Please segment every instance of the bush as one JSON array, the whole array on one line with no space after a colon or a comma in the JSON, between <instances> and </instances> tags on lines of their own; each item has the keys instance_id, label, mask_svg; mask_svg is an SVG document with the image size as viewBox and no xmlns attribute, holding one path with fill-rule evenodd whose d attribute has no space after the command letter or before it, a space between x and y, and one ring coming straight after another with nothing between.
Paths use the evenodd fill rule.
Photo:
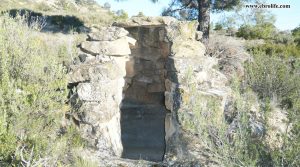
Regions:
<instances>
[{"instance_id":1,"label":"bush","mask_svg":"<svg viewBox=\"0 0 300 167\"><path fill-rule=\"evenodd\" d=\"M237 33L235 34L239 37L241 37L245 39L271 39L274 37L274 33L276 33L276 29L274 25L270 23L266 23L262 24L259 24L254 26L250 25L243 25L239 28Z\"/></svg>"},{"instance_id":2,"label":"bush","mask_svg":"<svg viewBox=\"0 0 300 167\"><path fill-rule=\"evenodd\" d=\"M297 43L297 46L300 47L300 26L292 30L292 34L295 39L294 42Z\"/></svg>"},{"instance_id":3,"label":"bush","mask_svg":"<svg viewBox=\"0 0 300 167\"><path fill-rule=\"evenodd\" d=\"M217 30L222 30L223 28L222 24L218 23L217 23L214 28L214 30L219 31Z\"/></svg>"},{"instance_id":4,"label":"bush","mask_svg":"<svg viewBox=\"0 0 300 167\"><path fill-rule=\"evenodd\" d=\"M256 166L259 162L259 153L262 149L261 144L251 137L250 114L250 108L252 100L248 98L246 91L244 95L240 93L240 82L235 76L231 84L233 91L233 100L236 110L235 121L229 123L226 119L222 110L222 99L216 96L204 94L199 91L197 87L197 83L192 82L194 76L192 71L188 70L184 76L185 91L181 95L183 103L179 112L178 110L178 119L183 129L197 136L193 141L186 141L190 143L193 142L193 145L201 145L200 149L205 150L205 155L209 155L210 159L209 160L214 162L221 166Z\"/></svg>"},{"instance_id":5,"label":"bush","mask_svg":"<svg viewBox=\"0 0 300 167\"><path fill-rule=\"evenodd\" d=\"M271 166L296 166L300 164L298 156L299 156L300 142L300 105L300 96L299 92L300 88L299 70L300 68L298 60L294 58L299 56L299 49L295 54L288 48L294 48L295 51L294 45L273 44L267 43L266 45L252 48L251 52L254 58L254 62L249 62L246 66L246 81L251 88L259 95L262 103L267 106L269 100L277 100L281 108L285 109L288 113L288 120L287 124L292 127L289 127L290 131L287 130L285 134L283 134L283 144L281 147L274 150L266 150L265 155L269 157L269 159ZM268 119L268 115L266 115L266 119Z\"/></svg>"},{"instance_id":6,"label":"bush","mask_svg":"<svg viewBox=\"0 0 300 167\"><path fill-rule=\"evenodd\" d=\"M72 136L58 136L61 128L60 122L64 115L64 111L67 94L67 89L66 72L60 60L68 56L58 49L66 46L56 47L54 46L50 47L46 44L49 40L33 30L40 30L39 24L32 24L29 28L26 22L22 17L18 16L14 19L5 16L0 18L0 139L1 143L0 152L0 166L16 165L15 166L41 163L44 166L46 162L52 165L58 162L64 153L68 142ZM60 152L56 151L59 146Z\"/></svg>"}]
</instances>

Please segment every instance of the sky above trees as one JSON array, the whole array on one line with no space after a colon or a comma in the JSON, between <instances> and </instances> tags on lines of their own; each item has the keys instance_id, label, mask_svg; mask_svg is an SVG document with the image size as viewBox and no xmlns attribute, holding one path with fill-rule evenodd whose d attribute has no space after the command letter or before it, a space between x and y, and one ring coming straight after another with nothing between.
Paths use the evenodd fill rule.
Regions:
<instances>
[{"instance_id":1,"label":"sky above trees","mask_svg":"<svg viewBox=\"0 0 300 167\"><path fill-rule=\"evenodd\" d=\"M159 2L154 4L148 0L126 0L118 2L114 0L96 0L99 4L103 5L106 2L110 3L111 7L111 11L112 10L116 11L122 9L126 11L129 15L130 16L136 15L140 12L143 12L145 15L150 16L159 16L161 13L163 8L168 6L169 1L171 0L159 0ZM273 14L275 14L277 20L275 24L278 29L282 30L293 29L298 26L300 25L300 1L298 0L266 0L268 5L269 4L280 4L289 5L292 7L288 9L270 9ZM211 14L212 22L216 23L217 22L224 17L225 13L222 13L218 14Z\"/></svg>"}]
</instances>

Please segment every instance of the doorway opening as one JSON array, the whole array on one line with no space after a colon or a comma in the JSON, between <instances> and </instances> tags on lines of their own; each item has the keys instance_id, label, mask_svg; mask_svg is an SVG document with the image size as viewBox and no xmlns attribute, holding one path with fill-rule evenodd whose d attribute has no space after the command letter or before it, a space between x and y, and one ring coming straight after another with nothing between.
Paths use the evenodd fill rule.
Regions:
<instances>
[{"instance_id":1,"label":"doorway opening","mask_svg":"<svg viewBox=\"0 0 300 167\"><path fill-rule=\"evenodd\" d=\"M165 42L165 28L162 26L151 26L149 27L128 27L126 28L130 35L137 40L136 46L131 46L132 55L130 55L130 59L126 64L126 75L125 79L126 83L123 92L123 100L121 106L121 136L123 147L123 152L122 157L125 158L138 160L140 159L152 161L162 161L164 157L166 145L165 144L165 117L167 111L165 105L165 96L166 60L170 53L169 49L171 45L167 42Z\"/></svg>"}]
</instances>

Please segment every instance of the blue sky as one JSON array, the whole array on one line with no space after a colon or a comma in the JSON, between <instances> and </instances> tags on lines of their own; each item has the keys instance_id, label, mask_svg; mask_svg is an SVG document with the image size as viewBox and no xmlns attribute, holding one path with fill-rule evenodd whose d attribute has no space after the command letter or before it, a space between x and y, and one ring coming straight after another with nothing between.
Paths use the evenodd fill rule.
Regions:
<instances>
[{"instance_id":1,"label":"blue sky","mask_svg":"<svg viewBox=\"0 0 300 167\"><path fill-rule=\"evenodd\" d=\"M111 9L117 11L115 10L124 9L129 15L130 16L137 15L140 11L144 13L145 15L150 16L158 16L160 15L163 8L164 7L168 6L169 1L171 0L159 0L159 2L154 4L149 1L151 0L125 0L118 2L114 0L96 0L99 4L103 5L106 1L107 2L111 4ZM275 24L277 28L281 29L282 30L292 29L300 25L300 0L266 0L268 5L269 4L282 4L291 5L291 8L287 9L271 9L271 13L275 14L277 20ZM215 24L218 20L222 16L215 14L212 15L212 20Z\"/></svg>"}]
</instances>

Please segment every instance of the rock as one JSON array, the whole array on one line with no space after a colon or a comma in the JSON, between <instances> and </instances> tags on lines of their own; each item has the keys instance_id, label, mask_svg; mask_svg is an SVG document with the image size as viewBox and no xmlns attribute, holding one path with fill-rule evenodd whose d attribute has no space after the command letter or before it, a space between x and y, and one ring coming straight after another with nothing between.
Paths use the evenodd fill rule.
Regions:
<instances>
[{"instance_id":1,"label":"rock","mask_svg":"<svg viewBox=\"0 0 300 167\"><path fill-rule=\"evenodd\" d=\"M96 82L100 80L113 80L119 77L121 77L123 76L122 71L119 67L116 62L112 61L101 64L87 64L71 66L71 70L68 75L68 82L71 83L85 82L86 81Z\"/></svg>"},{"instance_id":2,"label":"rock","mask_svg":"<svg viewBox=\"0 0 300 167\"><path fill-rule=\"evenodd\" d=\"M171 91L175 90L176 84L171 81L168 79L166 79L165 82L165 87L167 92L173 92Z\"/></svg>"},{"instance_id":3,"label":"rock","mask_svg":"<svg viewBox=\"0 0 300 167\"><path fill-rule=\"evenodd\" d=\"M153 83L153 78L142 75L137 75L139 76L135 76L134 79L136 81L144 83Z\"/></svg>"},{"instance_id":4,"label":"rock","mask_svg":"<svg viewBox=\"0 0 300 167\"><path fill-rule=\"evenodd\" d=\"M131 46L135 46L136 42L137 41L133 38L126 36L127 41Z\"/></svg>"},{"instance_id":5,"label":"rock","mask_svg":"<svg viewBox=\"0 0 300 167\"><path fill-rule=\"evenodd\" d=\"M113 107L119 105L113 102L112 100L111 103L107 104L104 105L96 102L92 102L84 103L80 108L79 112L81 116L82 121L86 124L88 124L92 125L96 127L100 124L103 123L108 122L112 119L114 115L116 115L118 111L116 110L111 110L116 107Z\"/></svg>"},{"instance_id":6,"label":"rock","mask_svg":"<svg viewBox=\"0 0 300 167\"><path fill-rule=\"evenodd\" d=\"M202 38L203 34L204 33L200 31L196 31L196 35L195 39L198 41L200 41Z\"/></svg>"},{"instance_id":7,"label":"rock","mask_svg":"<svg viewBox=\"0 0 300 167\"><path fill-rule=\"evenodd\" d=\"M131 27L135 27L142 26L140 27L147 26L155 26L170 25L172 23L178 21L175 18L171 17L140 17L136 16L138 17L133 17L130 19L124 22L116 23L112 24L115 26L124 27L126 28Z\"/></svg>"},{"instance_id":8,"label":"rock","mask_svg":"<svg viewBox=\"0 0 300 167\"><path fill-rule=\"evenodd\" d=\"M269 128L266 130L265 141L264 141L268 146L271 150L275 150L280 148L283 146L284 142L284 134L288 134L289 130L290 131L287 114L287 111L278 107L276 103L272 101L271 104L271 111L270 115L267 120L267 124Z\"/></svg>"},{"instance_id":9,"label":"rock","mask_svg":"<svg viewBox=\"0 0 300 167\"><path fill-rule=\"evenodd\" d=\"M81 44L81 49L87 53L94 55L102 54L110 56L125 56L131 54L131 51L128 44L127 38L123 37L114 41L86 41L82 43Z\"/></svg>"},{"instance_id":10,"label":"rock","mask_svg":"<svg viewBox=\"0 0 300 167\"><path fill-rule=\"evenodd\" d=\"M176 124L177 124L175 119L173 118L171 113L167 113L165 119L165 132L166 134L165 139L166 141L170 140L173 135L178 131L178 128Z\"/></svg>"},{"instance_id":11,"label":"rock","mask_svg":"<svg viewBox=\"0 0 300 167\"><path fill-rule=\"evenodd\" d=\"M128 77L132 77L136 75L135 64L134 60L129 60L131 61L127 61L126 64L126 76Z\"/></svg>"},{"instance_id":12,"label":"rock","mask_svg":"<svg viewBox=\"0 0 300 167\"><path fill-rule=\"evenodd\" d=\"M111 57L109 56L104 55L100 54L102 55L98 55L96 56L96 60L97 60L102 63L104 63L112 61Z\"/></svg>"},{"instance_id":13,"label":"rock","mask_svg":"<svg viewBox=\"0 0 300 167\"><path fill-rule=\"evenodd\" d=\"M155 83L153 84L148 85L147 90L147 91L152 93L153 92L164 92L165 90L164 84L163 86L161 83Z\"/></svg>"},{"instance_id":14,"label":"rock","mask_svg":"<svg viewBox=\"0 0 300 167\"><path fill-rule=\"evenodd\" d=\"M93 32L88 34L88 40L91 41L113 41L119 39L128 35L128 30L127 32L124 28L118 27L101 27L97 32L97 30Z\"/></svg>"},{"instance_id":15,"label":"rock","mask_svg":"<svg viewBox=\"0 0 300 167\"><path fill-rule=\"evenodd\" d=\"M77 92L80 100L87 101L95 101L93 102L101 101L102 98L101 97L102 93L101 95L101 88L97 87L99 86L95 87L90 83L80 83L77 87ZM105 100L104 98L103 100Z\"/></svg>"},{"instance_id":16,"label":"rock","mask_svg":"<svg viewBox=\"0 0 300 167\"><path fill-rule=\"evenodd\" d=\"M201 42L193 40L178 40L173 43L172 49L172 53L174 53L174 57L179 57L183 58L192 57L197 57L204 56L205 52L205 47Z\"/></svg>"},{"instance_id":17,"label":"rock","mask_svg":"<svg viewBox=\"0 0 300 167\"><path fill-rule=\"evenodd\" d=\"M173 93L169 92L165 92L165 104L166 108L170 111L173 111L173 106L174 102L173 97Z\"/></svg>"}]
</instances>

